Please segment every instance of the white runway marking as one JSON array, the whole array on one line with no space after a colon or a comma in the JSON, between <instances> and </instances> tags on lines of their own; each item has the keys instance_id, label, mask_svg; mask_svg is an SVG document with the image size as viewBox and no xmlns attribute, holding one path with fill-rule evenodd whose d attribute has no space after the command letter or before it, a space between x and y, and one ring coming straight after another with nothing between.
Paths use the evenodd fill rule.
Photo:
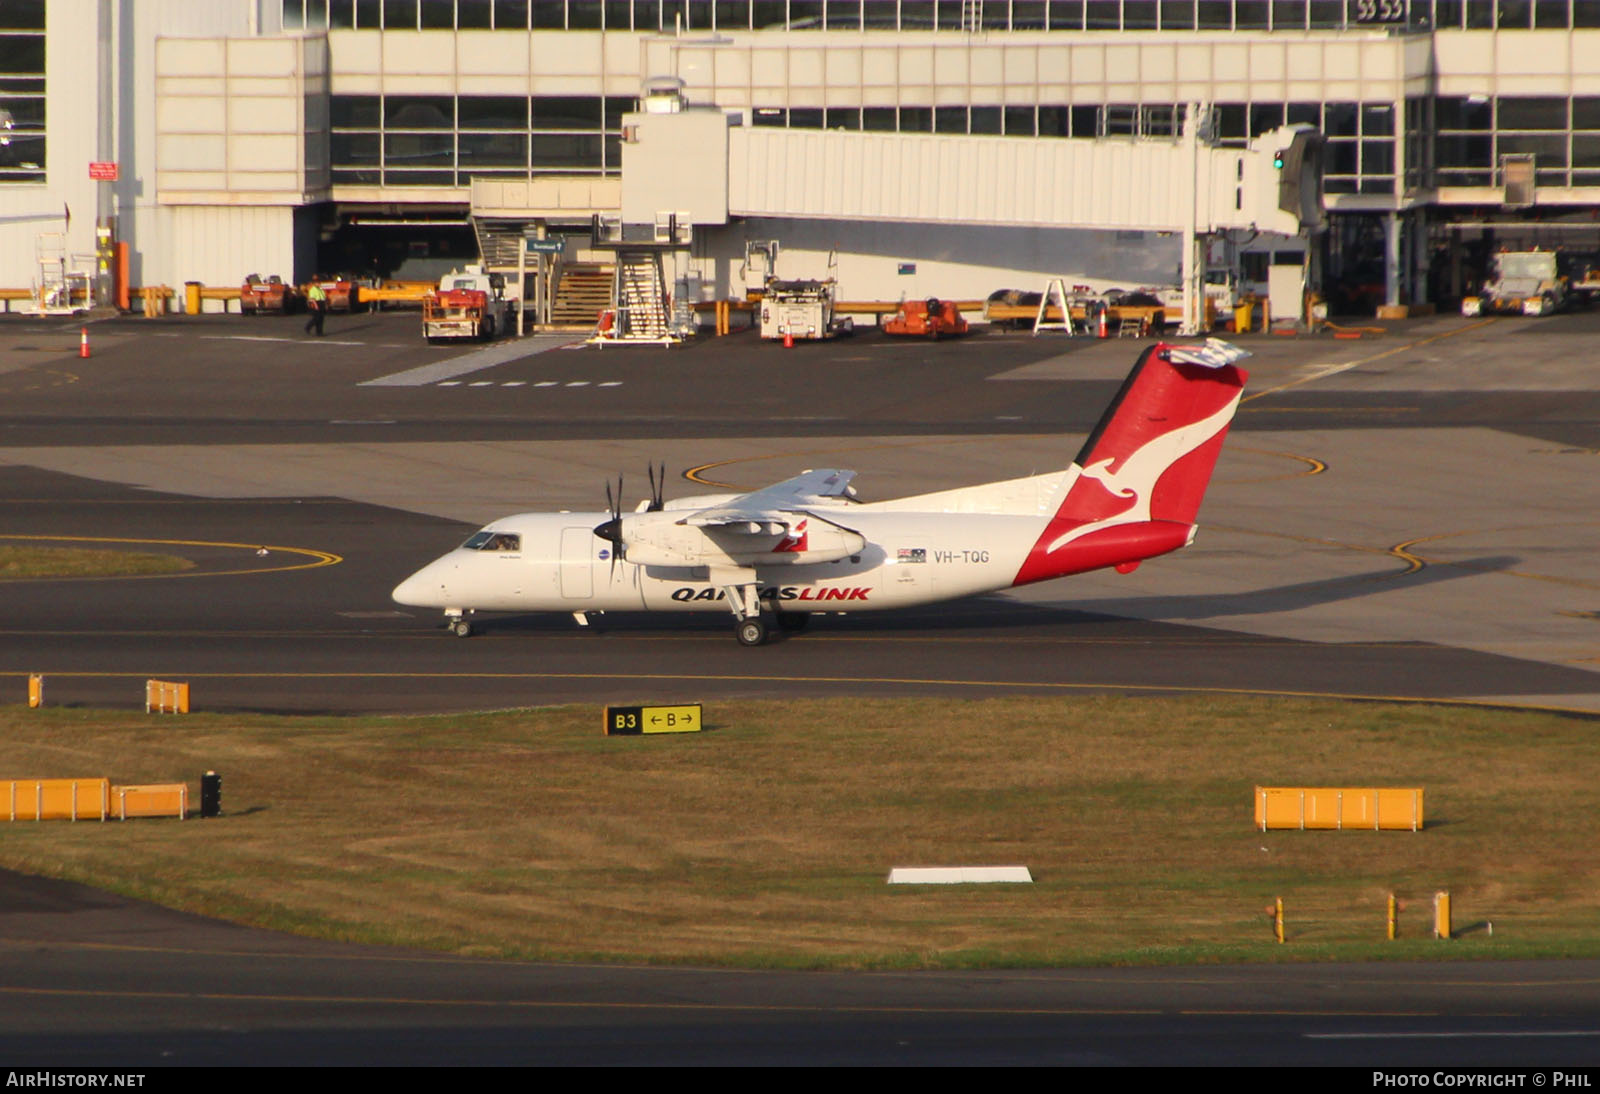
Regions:
<instances>
[{"instance_id":1,"label":"white runway marking","mask_svg":"<svg viewBox=\"0 0 1600 1094\"><path fill-rule=\"evenodd\" d=\"M545 334L510 340L440 361L365 381L360 386L421 386L438 383L510 361L532 356L570 344L574 336L563 334Z\"/></svg>"}]
</instances>

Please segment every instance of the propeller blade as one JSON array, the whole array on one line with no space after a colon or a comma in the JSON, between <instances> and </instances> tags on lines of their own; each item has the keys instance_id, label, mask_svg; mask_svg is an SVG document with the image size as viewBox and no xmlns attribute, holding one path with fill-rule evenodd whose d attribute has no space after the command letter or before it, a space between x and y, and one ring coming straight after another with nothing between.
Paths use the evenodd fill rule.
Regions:
<instances>
[{"instance_id":1,"label":"propeller blade","mask_svg":"<svg viewBox=\"0 0 1600 1094\"><path fill-rule=\"evenodd\" d=\"M664 509L665 465L663 461L660 465L659 480L656 474L655 465L647 463L647 469L650 473L651 491L651 497L649 511L660 511Z\"/></svg>"}]
</instances>

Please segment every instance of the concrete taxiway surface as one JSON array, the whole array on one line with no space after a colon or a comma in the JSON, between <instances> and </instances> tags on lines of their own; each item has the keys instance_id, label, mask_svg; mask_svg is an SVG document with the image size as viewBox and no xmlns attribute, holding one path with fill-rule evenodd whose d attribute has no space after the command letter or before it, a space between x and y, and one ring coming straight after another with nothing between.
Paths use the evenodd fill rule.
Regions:
<instances>
[{"instance_id":1,"label":"concrete taxiway surface","mask_svg":"<svg viewBox=\"0 0 1600 1094\"><path fill-rule=\"evenodd\" d=\"M1539 320L1422 320L1361 340L1250 338L1252 381L1190 549L1123 575L1094 575L920 611L823 619L806 634L753 651L736 646L719 616L616 617L582 632L566 616L490 618L484 635L462 642L387 599L395 582L493 516L531 508L597 509L619 470L639 494L646 461L667 461L676 494L707 490L680 477L750 489L811 466L853 467L866 497L885 497L1062 467L1143 346L993 333L958 343L898 343L876 336L785 351L741 335L680 350L578 351L557 339L464 352L421 345L412 315L333 317L325 340L303 340L297 320L116 321L92 325L93 357L76 357L78 325L0 321L0 542L125 544L180 553L197 564L185 577L9 583L0 639L0 681L21 701L25 674L44 672L49 702L135 707L149 675L190 680L200 709L445 710L558 702L880 692L950 695L1101 689L1233 690L1488 701L1600 712L1600 581L1594 563L1600 446L1600 375L1589 354L1600 312ZM174 915L74 887L0 874L0 1052L26 1064L701 1062L1361 1063L1368 1066L1595 1064L1600 1058L1594 963L834 976L516 966L327 946Z\"/></svg>"},{"instance_id":2,"label":"concrete taxiway surface","mask_svg":"<svg viewBox=\"0 0 1600 1094\"><path fill-rule=\"evenodd\" d=\"M230 662L211 637L254 632L247 605L264 597L287 633L371 649L408 638L401 673L439 673L436 693L399 695L375 684L345 691L354 707L467 703L507 667L492 642L427 644L435 621L387 602L392 584L482 522L526 508L599 510L605 482L657 460L712 487L676 481L670 493L759 486L812 466L850 466L865 497L889 497L1063 466L1142 345L992 334L962 343L903 343L874 336L787 352L744 335L679 351L572 350L570 339L540 335L519 358L505 344L460 354L408 347L394 315L351 319L372 341L327 345L256 333L258 324L197 324L192 331L121 323L92 361L62 360L0 378L17 388L0 429L0 465L133 489L116 504L72 500L70 488L13 480L8 533L260 541L341 555L334 571L247 579L170 582L176 596L104 584L87 611L66 588L20 587L7 632L26 639L33 663L0 670L90 673L82 697L105 695L91 680L123 659L114 638L91 655L85 632L120 614L146 653L180 634L201 636L163 660L219 680ZM1581 349L1600 313L1538 321L1433 319L1360 340L1253 338L1252 382L1204 509L1198 544L1128 575L1092 574L950 608L827 622L778 658L705 648L724 628L708 619L607 620L606 642L589 641L564 617L503 619L490 636L536 643L542 686L490 689L497 703L598 697L612 679L673 680L668 649L689 648L692 687L781 688L831 635L876 644L860 677L899 684L967 679L1038 684L1136 683L1505 701L1600 712L1600 582L1593 565L1600 378ZM1213 651L1253 643L1247 658L1182 658L1192 671L1170 674L1123 646L1117 671L1100 659L1006 648L1008 623L1104 655L1085 617L1147 621L1152 635L1202 627L1195 643ZM303 655L245 657L257 672L358 674L367 658ZM984 619L984 644L947 662L937 626ZM332 531L284 508L327 514L333 498L368 508ZM78 657L43 657L56 639L70 639ZM74 380L51 388L40 378L71 366ZM808 416L762 414L774 408L825 411ZM381 384L421 373L450 380ZM215 701L249 706L244 690Z\"/></svg>"}]
</instances>

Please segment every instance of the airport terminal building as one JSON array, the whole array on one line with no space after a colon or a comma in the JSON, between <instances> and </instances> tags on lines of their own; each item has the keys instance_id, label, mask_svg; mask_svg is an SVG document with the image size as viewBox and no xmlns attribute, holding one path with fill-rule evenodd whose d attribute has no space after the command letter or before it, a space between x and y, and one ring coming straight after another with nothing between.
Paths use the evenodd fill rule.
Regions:
<instances>
[{"instance_id":1,"label":"airport terminal building","mask_svg":"<svg viewBox=\"0 0 1600 1094\"><path fill-rule=\"evenodd\" d=\"M703 173L729 169L690 145L666 175L683 180L684 198L641 213L630 192L664 193L660 155L644 160L654 178L629 177L640 114L668 101L753 136L767 129L769 161L735 181L741 196L678 237L677 283L702 296L743 295L752 244L778 242L777 273L798 278L835 272L852 298L978 297L1000 288L1038 289L1054 275L1131 285L1173 283L1177 250L1163 225L1105 230L1050 213L1087 184L1068 172L1017 177L1017 156L1100 143L1176 140L1190 111L1203 104L1208 142L1234 148L1287 123L1322 131L1325 224L1304 241L1235 229L1222 256L1252 281L1275 263L1303 263L1338 306L1451 300L1482 273L1489 251L1505 243L1600 250L1600 3L1581 0L221 0L4 0L0 23L0 287L28 287L47 263L96 267L123 241L131 285L236 284L252 272L302 280L336 270L426 278L491 250L496 230L572 239L567 258L584 257L596 221L627 222L699 208ZM866 217L845 195L788 208L785 174L799 175L812 135L868 134L900 164L892 205ZM870 176L827 181L845 191L873 184ZM1134 178L1123 190L1170 184Z\"/></svg>"}]
</instances>

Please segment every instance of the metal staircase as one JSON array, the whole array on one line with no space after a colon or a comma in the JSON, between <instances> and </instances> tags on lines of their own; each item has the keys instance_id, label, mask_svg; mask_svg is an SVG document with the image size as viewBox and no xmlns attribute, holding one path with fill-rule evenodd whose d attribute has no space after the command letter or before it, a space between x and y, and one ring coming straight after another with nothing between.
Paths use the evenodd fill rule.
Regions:
<instances>
[{"instance_id":1,"label":"metal staircase","mask_svg":"<svg viewBox=\"0 0 1600 1094\"><path fill-rule=\"evenodd\" d=\"M618 330L621 337L628 340L659 340L667 337L669 332L669 301L660 252L620 252L615 270L615 299Z\"/></svg>"}]
</instances>

